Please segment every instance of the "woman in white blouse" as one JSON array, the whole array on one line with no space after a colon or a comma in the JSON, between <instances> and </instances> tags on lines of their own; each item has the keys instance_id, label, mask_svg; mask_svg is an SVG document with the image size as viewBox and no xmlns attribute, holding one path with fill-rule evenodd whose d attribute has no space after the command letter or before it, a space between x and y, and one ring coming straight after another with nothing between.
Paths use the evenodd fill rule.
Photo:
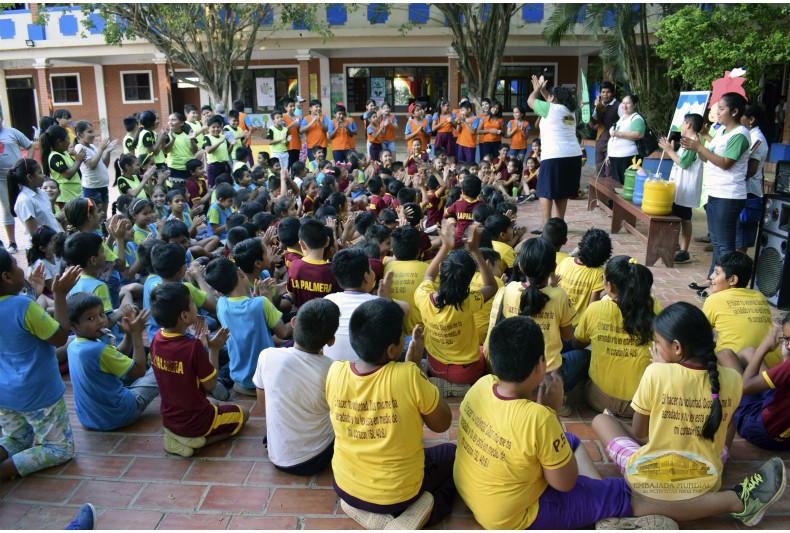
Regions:
<instances>
[{"instance_id":1,"label":"woman in white blouse","mask_svg":"<svg viewBox=\"0 0 790 533\"><path fill-rule=\"evenodd\" d=\"M606 163L610 168L612 178L624 184L624 171L632 164L632 159L638 152L636 142L644 138L645 128L645 120L635 111L639 101L637 96L632 93L623 98L621 105L622 115L618 121L610 130L610 138L608 142Z\"/></svg>"}]
</instances>

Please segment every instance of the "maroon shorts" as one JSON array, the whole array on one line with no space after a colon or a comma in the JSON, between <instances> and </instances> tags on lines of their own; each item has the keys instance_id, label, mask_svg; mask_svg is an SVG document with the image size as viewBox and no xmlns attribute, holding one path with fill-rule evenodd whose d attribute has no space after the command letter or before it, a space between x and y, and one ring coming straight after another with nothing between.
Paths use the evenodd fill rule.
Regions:
<instances>
[{"instance_id":1,"label":"maroon shorts","mask_svg":"<svg viewBox=\"0 0 790 533\"><path fill-rule=\"evenodd\" d=\"M216 405L216 413L211 428L204 436L208 437L227 434L234 435L240 430L244 422L244 417L240 406L235 404Z\"/></svg>"},{"instance_id":2,"label":"maroon shorts","mask_svg":"<svg viewBox=\"0 0 790 533\"><path fill-rule=\"evenodd\" d=\"M480 359L476 362L463 365L449 365L439 361L429 354L427 358L429 366L429 372L431 376L440 378L452 383L461 384L473 384L485 373L485 359L481 347Z\"/></svg>"},{"instance_id":3,"label":"maroon shorts","mask_svg":"<svg viewBox=\"0 0 790 533\"><path fill-rule=\"evenodd\" d=\"M453 136L452 132L440 132L436 134L434 141L434 148L441 147L445 149L448 156L455 156L456 148L455 138Z\"/></svg>"}]
</instances>

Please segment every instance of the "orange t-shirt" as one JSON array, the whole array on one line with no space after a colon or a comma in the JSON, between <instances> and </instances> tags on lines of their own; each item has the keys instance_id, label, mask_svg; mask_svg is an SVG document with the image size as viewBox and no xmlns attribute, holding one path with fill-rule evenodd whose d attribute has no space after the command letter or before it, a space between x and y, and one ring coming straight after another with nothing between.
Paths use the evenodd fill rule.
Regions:
<instances>
[{"instance_id":1,"label":"orange t-shirt","mask_svg":"<svg viewBox=\"0 0 790 533\"><path fill-rule=\"evenodd\" d=\"M326 133L322 128L321 124L326 120L325 114L321 114L317 120L310 126L306 133L306 147L309 149L319 146L325 148L328 146L328 141ZM307 123L313 117L309 116L302 119Z\"/></svg>"},{"instance_id":2,"label":"orange t-shirt","mask_svg":"<svg viewBox=\"0 0 790 533\"><path fill-rule=\"evenodd\" d=\"M465 125L462 124L460 133L457 142L458 145L470 148L475 148L477 145L477 135L470 132ZM468 119L460 119L472 128L479 128L481 121L479 117L473 116Z\"/></svg>"},{"instance_id":3,"label":"orange t-shirt","mask_svg":"<svg viewBox=\"0 0 790 533\"><path fill-rule=\"evenodd\" d=\"M388 118L390 121L390 123L386 125L380 138L380 141L394 141L395 139L393 123L397 125L397 118L393 115L389 115ZM380 120L384 120L382 117Z\"/></svg>"},{"instance_id":4,"label":"orange t-shirt","mask_svg":"<svg viewBox=\"0 0 790 533\"><path fill-rule=\"evenodd\" d=\"M428 129L428 123L427 118L423 118L422 122L417 122L413 119L409 118L407 126L407 131L414 133L413 132L424 126ZM422 143L422 148L423 150L430 144L430 139L429 134L421 130L417 137L421 139ZM408 147L411 149L411 146Z\"/></svg>"},{"instance_id":5,"label":"orange t-shirt","mask_svg":"<svg viewBox=\"0 0 790 533\"><path fill-rule=\"evenodd\" d=\"M245 121L247 114L240 112L239 115L239 128L243 131L247 131L250 129L246 126ZM250 146L251 142L251 136L248 136L242 145L246 146Z\"/></svg>"},{"instance_id":6,"label":"orange t-shirt","mask_svg":"<svg viewBox=\"0 0 790 533\"><path fill-rule=\"evenodd\" d=\"M483 121L482 125L482 129L490 130L491 129L497 130L502 130L502 118L495 118L488 116L486 116ZM479 142L497 142L501 141L501 136L494 133L480 135Z\"/></svg>"},{"instance_id":7,"label":"orange t-shirt","mask_svg":"<svg viewBox=\"0 0 790 533\"><path fill-rule=\"evenodd\" d=\"M527 149L527 132L529 128L529 122L523 119L521 127L517 128L510 139L510 145L511 149L518 150ZM508 130L515 126L515 120L510 120L507 125Z\"/></svg>"},{"instance_id":8,"label":"orange t-shirt","mask_svg":"<svg viewBox=\"0 0 790 533\"><path fill-rule=\"evenodd\" d=\"M298 126L289 129L289 135L291 135L291 141L288 142L287 146L287 150L292 150L301 149L301 141ZM302 118L296 115L291 119L287 114L283 114L284 121L284 125L287 129L294 121L299 124Z\"/></svg>"},{"instance_id":9,"label":"orange t-shirt","mask_svg":"<svg viewBox=\"0 0 790 533\"><path fill-rule=\"evenodd\" d=\"M332 142L333 150L347 150L355 148L355 140L354 121L350 118L346 118L343 122L346 128L339 132L333 137ZM338 125L337 121L333 119L331 122L331 129L336 130L338 129Z\"/></svg>"},{"instance_id":10,"label":"orange t-shirt","mask_svg":"<svg viewBox=\"0 0 790 533\"><path fill-rule=\"evenodd\" d=\"M460 111L459 109L455 109L451 111L454 113L457 120L461 120L461 116ZM453 128L452 131L454 137L458 138L460 134L457 130L457 128Z\"/></svg>"},{"instance_id":11,"label":"orange t-shirt","mask_svg":"<svg viewBox=\"0 0 790 533\"><path fill-rule=\"evenodd\" d=\"M454 131L454 128L449 121L457 117L453 112L451 112L443 115L436 113L434 115L434 124L438 124L440 122L445 121L441 126L433 130L437 133Z\"/></svg>"}]
</instances>

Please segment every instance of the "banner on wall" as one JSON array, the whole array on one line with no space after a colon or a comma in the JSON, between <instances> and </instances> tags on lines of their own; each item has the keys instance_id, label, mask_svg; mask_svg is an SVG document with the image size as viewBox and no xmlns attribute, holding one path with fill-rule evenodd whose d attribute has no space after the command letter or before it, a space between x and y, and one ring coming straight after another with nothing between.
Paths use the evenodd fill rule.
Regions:
<instances>
[{"instance_id":1,"label":"banner on wall","mask_svg":"<svg viewBox=\"0 0 790 533\"><path fill-rule=\"evenodd\" d=\"M309 84L310 100L314 100L318 98L318 85L317 76L314 72L309 75Z\"/></svg>"},{"instance_id":2,"label":"banner on wall","mask_svg":"<svg viewBox=\"0 0 790 533\"><path fill-rule=\"evenodd\" d=\"M256 93L258 105L260 107L275 107L276 103L275 92L275 85L273 76L266 78L256 78Z\"/></svg>"},{"instance_id":3,"label":"banner on wall","mask_svg":"<svg viewBox=\"0 0 790 533\"><path fill-rule=\"evenodd\" d=\"M374 77L370 79L371 86L370 87L370 97L375 101L377 106L381 106L386 96L385 79L384 77Z\"/></svg>"},{"instance_id":4,"label":"banner on wall","mask_svg":"<svg viewBox=\"0 0 790 533\"><path fill-rule=\"evenodd\" d=\"M331 108L334 108L335 104L340 103L344 103L345 94L344 85L344 78L343 74L330 74L330 96Z\"/></svg>"}]
</instances>

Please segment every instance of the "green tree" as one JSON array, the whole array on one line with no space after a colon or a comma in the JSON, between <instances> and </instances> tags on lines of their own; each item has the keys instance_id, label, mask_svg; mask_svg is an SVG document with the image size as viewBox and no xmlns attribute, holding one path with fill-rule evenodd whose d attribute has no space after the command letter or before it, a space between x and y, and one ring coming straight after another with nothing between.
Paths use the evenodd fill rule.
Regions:
<instances>
[{"instance_id":1,"label":"green tree","mask_svg":"<svg viewBox=\"0 0 790 533\"><path fill-rule=\"evenodd\" d=\"M429 20L448 25L452 36L451 46L458 56L459 69L467 85L470 96L479 101L483 97L494 98L500 77L500 70L502 58L508 38L513 17L524 4L491 4L471 3L467 4L449 3L430 4L432 9L438 10L439 17L429 17ZM420 25L414 22L401 26L401 32L405 34ZM389 9L408 9L397 4L392 4Z\"/></svg>"},{"instance_id":2,"label":"green tree","mask_svg":"<svg viewBox=\"0 0 790 533\"><path fill-rule=\"evenodd\" d=\"M666 67L663 62L657 61L650 44L651 25L678 8L668 4L644 4L588 3L584 4L555 4L554 10L547 20L543 33L544 40L551 46L559 46L564 38L569 36L576 39L577 24L581 24L582 34L601 43L601 58L610 70L611 79L621 86L627 83L632 91L640 95L640 112L654 129L660 132L668 131L678 93L671 79L666 76Z\"/></svg>"},{"instance_id":3,"label":"green tree","mask_svg":"<svg viewBox=\"0 0 790 533\"><path fill-rule=\"evenodd\" d=\"M107 44L120 45L132 39L139 38L149 42L158 51L167 57L174 78L184 80L188 74L181 74L172 69L173 64L178 63L192 70L198 81L189 80L208 92L213 102L230 102L231 83L240 92L248 76L248 66L254 49L271 34L289 23L325 35L331 35L328 24L315 18L319 4L275 4L153 3L105 3L101 4L82 4L85 28L95 27L95 20L90 16L96 14L104 23L103 35Z\"/></svg>"},{"instance_id":4,"label":"green tree","mask_svg":"<svg viewBox=\"0 0 790 533\"><path fill-rule=\"evenodd\" d=\"M671 62L670 75L679 77L688 89L704 90L710 89L712 81L723 76L725 71L739 66L747 71L744 86L749 94L761 93L763 75L767 66L790 61L790 8L788 4L742 3L738 4L706 4L711 7L703 10L697 5L688 5L660 21L656 32L659 42L655 47L657 54Z\"/></svg>"}]
</instances>

